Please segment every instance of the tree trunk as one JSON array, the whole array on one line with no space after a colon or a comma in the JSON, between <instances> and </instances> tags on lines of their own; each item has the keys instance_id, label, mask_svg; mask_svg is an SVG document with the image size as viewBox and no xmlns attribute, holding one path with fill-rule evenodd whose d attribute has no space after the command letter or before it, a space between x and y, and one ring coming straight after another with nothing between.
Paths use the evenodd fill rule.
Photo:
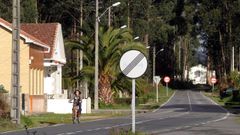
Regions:
<instances>
[{"instance_id":1,"label":"tree trunk","mask_svg":"<svg viewBox=\"0 0 240 135\"><path fill-rule=\"evenodd\" d=\"M113 96L114 92L112 92L111 87L111 79L109 75L105 74L101 74L99 80L99 100L106 104L110 104L113 103Z\"/></svg>"},{"instance_id":2,"label":"tree trunk","mask_svg":"<svg viewBox=\"0 0 240 135\"><path fill-rule=\"evenodd\" d=\"M223 42L222 35L221 31L219 29L219 40L221 48L222 60L223 63L221 67L222 71L222 73L223 75L221 76L226 77L226 64L225 55Z\"/></svg>"}]
</instances>

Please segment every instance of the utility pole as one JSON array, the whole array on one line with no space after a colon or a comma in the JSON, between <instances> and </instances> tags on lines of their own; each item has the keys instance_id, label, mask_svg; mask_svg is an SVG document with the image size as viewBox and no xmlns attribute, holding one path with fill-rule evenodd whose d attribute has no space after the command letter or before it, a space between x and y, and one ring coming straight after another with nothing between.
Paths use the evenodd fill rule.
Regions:
<instances>
[{"instance_id":1,"label":"utility pole","mask_svg":"<svg viewBox=\"0 0 240 135\"><path fill-rule=\"evenodd\" d=\"M178 50L179 52L178 53L179 57L178 55L179 59L178 62L178 66L180 78L182 78L181 65L181 59L182 55L181 57L182 45L181 47L182 39L180 35L180 38Z\"/></svg>"},{"instance_id":2,"label":"utility pole","mask_svg":"<svg viewBox=\"0 0 240 135\"><path fill-rule=\"evenodd\" d=\"M235 58L234 54L235 50L234 52L234 46L232 46L232 54L231 67L231 71L233 71L235 70L234 67L235 69L234 65L235 67L234 61L235 63L234 56Z\"/></svg>"},{"instance_id":3,"label":"utility pole","mask_svg":"<svg viewBox=\"0 0 240 135\"><path fill-rule=\"evenodd\" d=\"M95 23L95 80L94 95L94 109L97 110L98 110L99 106L98 105L98 56L99 42L98 35L99 25L98 21L99 17L98 13L99 11L98 12L99 8L99 2L100 1L96 0L96 8Z\"/></svg>"},{"instance_id":4,"label":"utility pole","mask_svg":"<svg viewBox=\"0 0 240 135\"><path fill-rule=\"evenodd\" d=\"M12 28L12 66L11 73L12 71L11 78L11 118L12 122L16 124L20 124L20 81L20 58L20 48L19 50L20 42L20 0L13 0L13 9Z\"/></svg>"},{"instance_id":5,"label":"utility pole","mask_svg":"<svg viewBox=\"0 0 240 135\"><path fill-rule=\"evenodd\" d=\"M156 57L156 46L153 46L153 72L152 70L153 75L151 76L153 76L152 81L153 81L153 85L154 87L154 82L155 70L156 70L155 67L156 61L155 63Z\"/></svg>"},{"instance_id":6,"label":"utility pole","mask_svg":"<svg viewBox=\"0 0 240 135\"><path fill-rule=\"evenodd\" d=\"M127 25L129 29L131 24L129 23L131 23L130 12L130 1L128 0L127 7L128 5L128 10L127 8L128 12L127 22L128 20Z\"/></svg>"},{"instance_id":7,"label":"utility pole","mask_svg":"<svg viewBox=\"0 0 240 135\"><path fill-rule=\"evenodd\" d=\"M109 7L108 12L108 28L112 27L111 26L111 7ZM111 4L111 0L110 0L110 4Z\"/></svg>"},{"instance_id":8,"label":"utility pole","mask_svg":"<svg viewBox=\"0 0 240 135\"><path fill-rule=\"evenodd\" d=\"M81 27L80 37L84 36L83 35L82 29L83 25L83 0L81 0L80 3L80 29ZM83 52L84 51L80 50L80 63L79 68L80 66L80 72L82 70L83 66ZM87 90L84 86L84 94L86 95L86 92ZM85 80L82 84L81 82L80 84L85 86L85 82L86 84ZM87 96L85 96L83 97L87 98ZM82 40L79 41L82 43Z\"/></svg>"},{"instance_id":9,"label":"utility pole","mask_svg":"<svg viewBox=\"0 0 240 135\"><path fill-rule=\"evenodd\" d=\"M238 71L240 71L240 46L238 49Z\"/></svg>"}]
</instances>

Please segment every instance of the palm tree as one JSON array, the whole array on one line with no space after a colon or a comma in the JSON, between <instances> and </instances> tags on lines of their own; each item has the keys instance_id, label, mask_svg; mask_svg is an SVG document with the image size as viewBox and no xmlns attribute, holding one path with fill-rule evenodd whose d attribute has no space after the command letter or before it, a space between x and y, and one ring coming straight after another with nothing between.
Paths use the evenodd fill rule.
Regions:
<instances>
[{"instance_id":1,"label":"palm tree","mask_svg":"<svg viewBox=\"0 0 240 135\"><path fill-rule=\"evenodd\" d=\"M115 29L110 27L109 29L100 28L99 37L99 98L103 103L108 104L113 103L113 99L114 91L119 90L126 88L120 79L124 79L119 68L119 62L122 54L128 50L132 49L136 49L141 51L144 53L147 51L143 44L133 41L133 37L129 29ZM78 79L88 80L91 84L93 82L94 68L94 38L90 36L90 37L85 36L81 38L82 42L77 42L75 41L70 43L73 49L82 49L84 53L84 62L86 66L84 66Z\"/></svg>"}]
</instances>

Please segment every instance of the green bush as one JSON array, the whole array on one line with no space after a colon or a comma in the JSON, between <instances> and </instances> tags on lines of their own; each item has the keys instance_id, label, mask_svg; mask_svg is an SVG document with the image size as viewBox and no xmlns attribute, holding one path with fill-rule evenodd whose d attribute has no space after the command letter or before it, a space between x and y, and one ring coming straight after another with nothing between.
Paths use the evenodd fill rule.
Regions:
<instances>
[{"instance_id":1,"label":"green bush","mask_svg":"<svg viewBox=\"0 0 240 135\"><path fill-rule=\"evenodd\" d=\"M233 71L233 73L232 71L229 77L231 82L227 82L230 83L232 83L231 86L232 84L234 88L239 89L240 89L240 75L237 71Z\"/></svg>"},{"instance_id":2,"label":"green bush","mask_svg":"<svg viewBox=\"0 0 240 135\"><path fill-rule=\"evenodd\" d=\"M21 118L22 124L27 126L28 127L33 125L33 122L29 117L25 116L21 116Z\"/></svg>"},{"instance_id":3,"label":"green bush","mask_svg":"<svg viewBox=\"0 0 240 135\"><path fill-rule=\"evenodd\" d=\"M1 83L0 86L0 93L7 93L7 91Z\"/></svg>"},{"instance_id":4,"label":"green bush","mask_svg":"<svg viewBox=\"0 0 240 135\"><path fill-rule=\"evenodd\" d=\"M1 92L0 94L0 118L9 119L10 117L10 108L9 104L5 101L4 94L3 96Z\"/></svg>"}]
</instances>

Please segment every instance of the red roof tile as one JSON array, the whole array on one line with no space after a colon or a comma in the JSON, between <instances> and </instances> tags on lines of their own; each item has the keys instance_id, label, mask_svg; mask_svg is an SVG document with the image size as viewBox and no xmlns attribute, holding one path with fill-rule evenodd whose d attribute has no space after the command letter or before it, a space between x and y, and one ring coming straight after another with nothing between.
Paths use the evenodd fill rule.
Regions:
<instances>
[{"instance_id":1,"label":"red roof tile","mask_svg":"<svg viewBox=\"0 0 240 135\"><path fill-rule=\"evenodd\" d=\"M47 48L48 46L43 42L38 39L30 34L26 32L21 29L20 34L32 40L37 43L37 44L42 46L43 47ZM0 19L0 23L4 24L6 26L11 29L12 32L12 24L1 18Z\"/></svg>"},{"instance_id":2,"label":"red roof tile","mask_svg":"<svg viewBox=\"0 0 240 135\"><path fill-rule=\"evenodd\" d=\"M21 29L38 39L42 42L49 46L51 49L50 48L50 53L45 54L45 58L51 58L55 47L54 45L55 45L56 36L58 23L46 23L38 24L28 23L25 23L21 24Z\"/></svg>"}]
</instances>

